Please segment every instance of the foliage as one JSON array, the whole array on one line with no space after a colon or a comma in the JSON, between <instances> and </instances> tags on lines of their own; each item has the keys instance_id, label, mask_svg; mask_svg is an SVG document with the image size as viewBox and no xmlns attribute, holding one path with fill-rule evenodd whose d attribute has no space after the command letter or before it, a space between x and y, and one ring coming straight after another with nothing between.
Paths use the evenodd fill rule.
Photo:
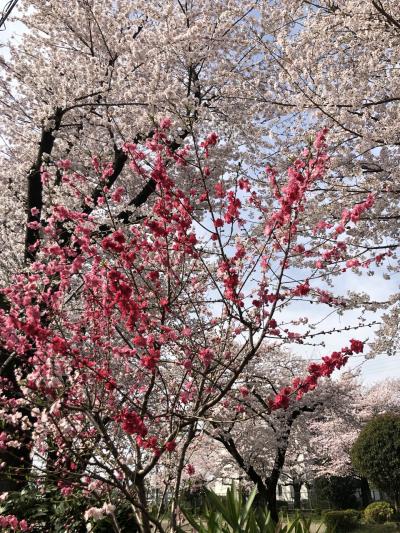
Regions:
<instances>
[{"instance_id":1,"label":"foliage","mask_svg":"<svg viewBox=\"0 0 400 533\"><path fill-rule=\"evenodd\" d=\"M59 491L49 486L45 486L40 489L30 483L21 491L9 493L6 500L1 503L1 515L13 514L19 519L25 519L32 528L32 532L42 532L51 530L56 533L85 531L86 528L83 516L87 499L78 494L65 498L61 496Z\"/></svg>"},{"instance_id":2,"label":"foliage","mask_svg":"<svg viewBox=\"0 0 400 533\"><path fill-rule=\"evenodd\" d=\"M180 491L180 503L181 507L183 507L195 512L203 507L204 507L206 490L205 486L198 486L194 488L192 487Z\"/></svg>"},{"instance_id":3,"label":"foliage","mask_svg":"<svg viewBox=\"0 0 400 533\"><path fill-rule=\"evenodd\" d=\"M374 502L367 506L363 513L364 518L366 522L371 523L382 523L390 521L394 514L394 510L391 504L387 502L383 501Z\"/></svg>"},{"instance_id":4,"label":"foliage","mask_svg":"<svg viewBox=\"0 0 400 533\"><path fill-rule=\"evenodd\" d=\"M367 478L377 487L393 498L397 506L400 500L400 416L395 414L385 414L374 418L367 423L354 444L351 451L351 456L353 464L356 470Z\"/></svg>"},{"instance_id":5,"label":"foliage","mask_svg":"<svg viewBox=\"0 0 400 533\"><path fill-rule=\"evenodd\" d=\"M386 533L399 532L400 528L398 523L394 522L390 522L383 524L364 524L353 533Z\"/></svg>"},{"instance_id":6,"label":"foliage","mask_svg":"<svg viewBox=\"0 0 400 533\"><path fill-rule=\"evenodd\" d=\"M225 497L219 496L209 491L206 496L207 504L204 514L197 519L187 511L183 511L186 518L190 524L200 533L309 533L311 530L311 520L307 520L299 517L276 524L271 518L270 514L264 509L257 508L253 503L257 489L254 489L246 501L237 489L233 483ZM178 530L183 533L183 529Z\"/></svg>"},{"instance_id":7,"label":"foliage","mask_svg":"<svg viewBox=\"0 0 400 533\"><path fill-rule=\"evenodd\" d=\"M359 506L357 499L355 496L355 491L360 487L360 481L354 477L348 476L344 477L336 476L325 476L317 478L313 483L313 486L318 500L327 501L334 509L343 510L343 509L356 508Z\"/></svg>"},{"instance_id":8,"label":"foliage","mask_svg":"<svg viewBox=\"0 0 400 533\"><path fill-rule=\"evenodd\" d=\"M380 524L366 524L361 528L363 529L358 529L353 533L387 533L398 532L399 530L399 524L395 522L388 522L390 523Z\"/></svg>"},{"instance_id":9,"label":"foliage","mask_svg":"<svg viewBox=\"0 0 400 533\"><path fill-rule=\"evenodd\" d=\"M59 491L48 483L41 488L29 484L21 491L9 493L5 501L0 504L0 515L14 514L19 520L25 519L33 532L73 533L86 532L87 525L84 516L87 505L96 505L96 500L82 493L71 494L64 499ZM121 532L134 533L137 529L131 506L122 501L115 510L114 514ZM108 516L96 521L93 525L93 530L97 533L106 533L112 530L111 520Z\"/></svg>"},{"instance_id":10,"label":"foliage","mask_svg":"<svg viewBox=\"0 0 400 533\"><path fill-rule=\"evenodd\" d=\"M359 522L361 516L360 512L352 509L346 509L348 510L329 511L324 514L324 522L327 529L327 533L340 533L350 531L356 528Z\"/></svg>"}]
</instances>

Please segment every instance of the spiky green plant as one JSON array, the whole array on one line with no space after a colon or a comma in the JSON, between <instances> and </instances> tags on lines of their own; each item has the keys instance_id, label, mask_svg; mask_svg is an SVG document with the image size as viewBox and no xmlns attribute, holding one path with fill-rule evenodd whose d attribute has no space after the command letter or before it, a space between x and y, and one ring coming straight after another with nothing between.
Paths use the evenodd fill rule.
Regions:
<instances>
[{"instance_id":1,"label":"spiky green plant","mask_svg":"<svg viewBox=\"0 0 400 533\"><path fill-rule=\"evenodd\" d=\"M206 506L203 514L199 517L195 517L188 511L182 510L184 515L191 526L199 533L310 533L311 529L311 521L299 516L276 523L272 520L269 512L265 509L260 509L253 505L257 491L255 488L246 501L237 489L233 484L224 497L219 496L212 492L206 493ZM180 533L185 532L181 528Z\"/></svg>"}]
</instances>

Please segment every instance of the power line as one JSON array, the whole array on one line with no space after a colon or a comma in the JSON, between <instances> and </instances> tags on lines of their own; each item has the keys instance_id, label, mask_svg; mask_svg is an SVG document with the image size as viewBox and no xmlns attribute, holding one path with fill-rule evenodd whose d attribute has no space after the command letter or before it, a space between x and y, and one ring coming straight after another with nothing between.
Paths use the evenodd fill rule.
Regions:
<instances>
[{"instance_id":1,"label":"power line","mask_svg":"<svg viewBox=\"0 0 400 533\"><path fill-rule=\"evenodd\" d=\"M5 23L7 19L16 5L18 1L19 0L10 0L5 6L1 14L0 19L0 31L6 30L5 29Z\"/></svg>"}]
</instances>

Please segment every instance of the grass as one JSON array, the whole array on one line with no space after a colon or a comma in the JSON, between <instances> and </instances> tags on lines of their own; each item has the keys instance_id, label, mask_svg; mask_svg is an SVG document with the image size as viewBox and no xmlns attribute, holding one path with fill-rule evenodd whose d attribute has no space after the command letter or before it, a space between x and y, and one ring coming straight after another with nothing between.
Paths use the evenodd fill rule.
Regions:
<instances>
[{"instance_id":1,"label":"grass","mask_svg":"<svg viewBox=\"0 0 400 533\"><path fill-rule=\"evenodd\" d=\"M400 530L400 524L392 522L391 523L381 524L366 524L361 526L354 531L354 533L392 533Z\"/></svg>"},{"instance_id":2,"label":"grass","mask_svg":"<svg viewBox=\"0 0 400 533\"><path fill-rule=\"evenodd\" d=\"M392 522L384 524L361 524L356 529L352 530L352 533L389 533L400 532L400 523ZM326 529L322 522L320 518L313 518L312 525L312 531L318 531L318 533L325 533Z\"/></svg>"},{"instance_id":3,"label":"grass","mask_svg":"<svg viewBox=\"0 0 400 533\"><path fill-rule=\"evenodd\" d=\"M400 523L396 523L392 523L380 524L364 524L351 532L353 533L389 533L400 532ZM312 531L318 531L318 533L325 533L326 529L325 526L321 525L321 519L313 520L312 527ZM189 532L194 531L188 523L182 527Z\"/></svg>"}]
</instances>

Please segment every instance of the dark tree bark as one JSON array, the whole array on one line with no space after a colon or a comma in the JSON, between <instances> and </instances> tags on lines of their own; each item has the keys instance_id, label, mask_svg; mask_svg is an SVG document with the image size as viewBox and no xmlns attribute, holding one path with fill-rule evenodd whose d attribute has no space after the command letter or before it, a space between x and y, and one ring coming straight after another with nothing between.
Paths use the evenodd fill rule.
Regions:
<instances>
[{"instance_id":1,"label":"dark tree bark","mask_svg":"<svg viewBox=\"0 0 400 533\"><path fill-rule=\"evenodd\" d=\"M274 465L270 475L265 480L267 487L269 497L268 506L271 516L274 522L278 522L279 519L276 494L278 483L280 477L285 463L285 459L288 446L291 429L294 420L291 417L288 422L288 425L286 430L282 436L278 447L276 451Z\"/></svg>"},{"instance_id":2,"label":"dark tree bark","mask_svg":"<svg viewBox=\"0 0 400 533\"><path fill-rule=\"evenodd\" d=\"M224 446L237 463L247 474L251 480L258 488L257 503L261 506L266 506L270 513L272 520L277 523L279 519L276 494L278 482L284 465L290 431L290 429L294 421L293 419L290 423L289 430L285 432L279 446L276 451L273 468L270 474L267 478L263 479L251 465L246 464L245 460L238 450L232 438L222 435L217 438Z\"/></svg>"},{"instance_id":3,"label":"dark tree bark","mask_svg":"<svg viewBox=\"0 0 400 533\"><path fill-rule=\"evenodd\" d=\"M371 493L369 485L367 478L361 476L360 480L361 498L363 507L365 507L369 505L370 502L371 504L372 498Z\"/></svg>"},{"instance_id":4,"label":"dark tree bark","mask_svg":"<svg viewBox=\"0 0 400 533\"><path fill-rule=\"evenodd\" d=\"M43 205L43 187L41 179L41 170L44 154L50 155L53 149L55 138L54 133L59 129L64 113L64 109L57 108L54 113L50 118L49 123L52 123L52 126L48 128L43 127L36 160L32 166L27 176L28 182L27 209L27 223L39 221ZM30 228L27 226L25 234L25 261L28 262L34 261L36 252L30 248L39 239L39 229ZM32 215L32 209L37 209L39 213Z\"/></svg>"},{"instance_id":5,"label":"dark tree bark","mask_svg":"<svg viewBox=\"0 0 400 533\"><path fill-rule=\"evenodd\" d=\"M21 490L25 484L30 471L31 464L30 455L30 448L31 434L30 430L24 430L20 427L16 427L5 423L2 428L5 433L11 436L12 440L18 440L22 445L18 448L6 448L0 450L0 462L4 462L7 465L1 470L0 477L0 492L8 492ZM2 393L7 401L19 399L22 395L14 374L16 365L16 361L5 349L0 350L1 385ZM23 416L29 416L29 411L25 408L21 409Z\"/></svg>"},{"instance_id":6,"label":"dark tree bark","mask_svg":"<svg viewBox=\"0 0 400 533\"><path fill-rule=\"evenodd\" d=\"M293 486L294 494L294 505L295 509L301 509L301 492L302 482L297 480L294 480L292 486Z\"/></svg>"}]
</instances>

